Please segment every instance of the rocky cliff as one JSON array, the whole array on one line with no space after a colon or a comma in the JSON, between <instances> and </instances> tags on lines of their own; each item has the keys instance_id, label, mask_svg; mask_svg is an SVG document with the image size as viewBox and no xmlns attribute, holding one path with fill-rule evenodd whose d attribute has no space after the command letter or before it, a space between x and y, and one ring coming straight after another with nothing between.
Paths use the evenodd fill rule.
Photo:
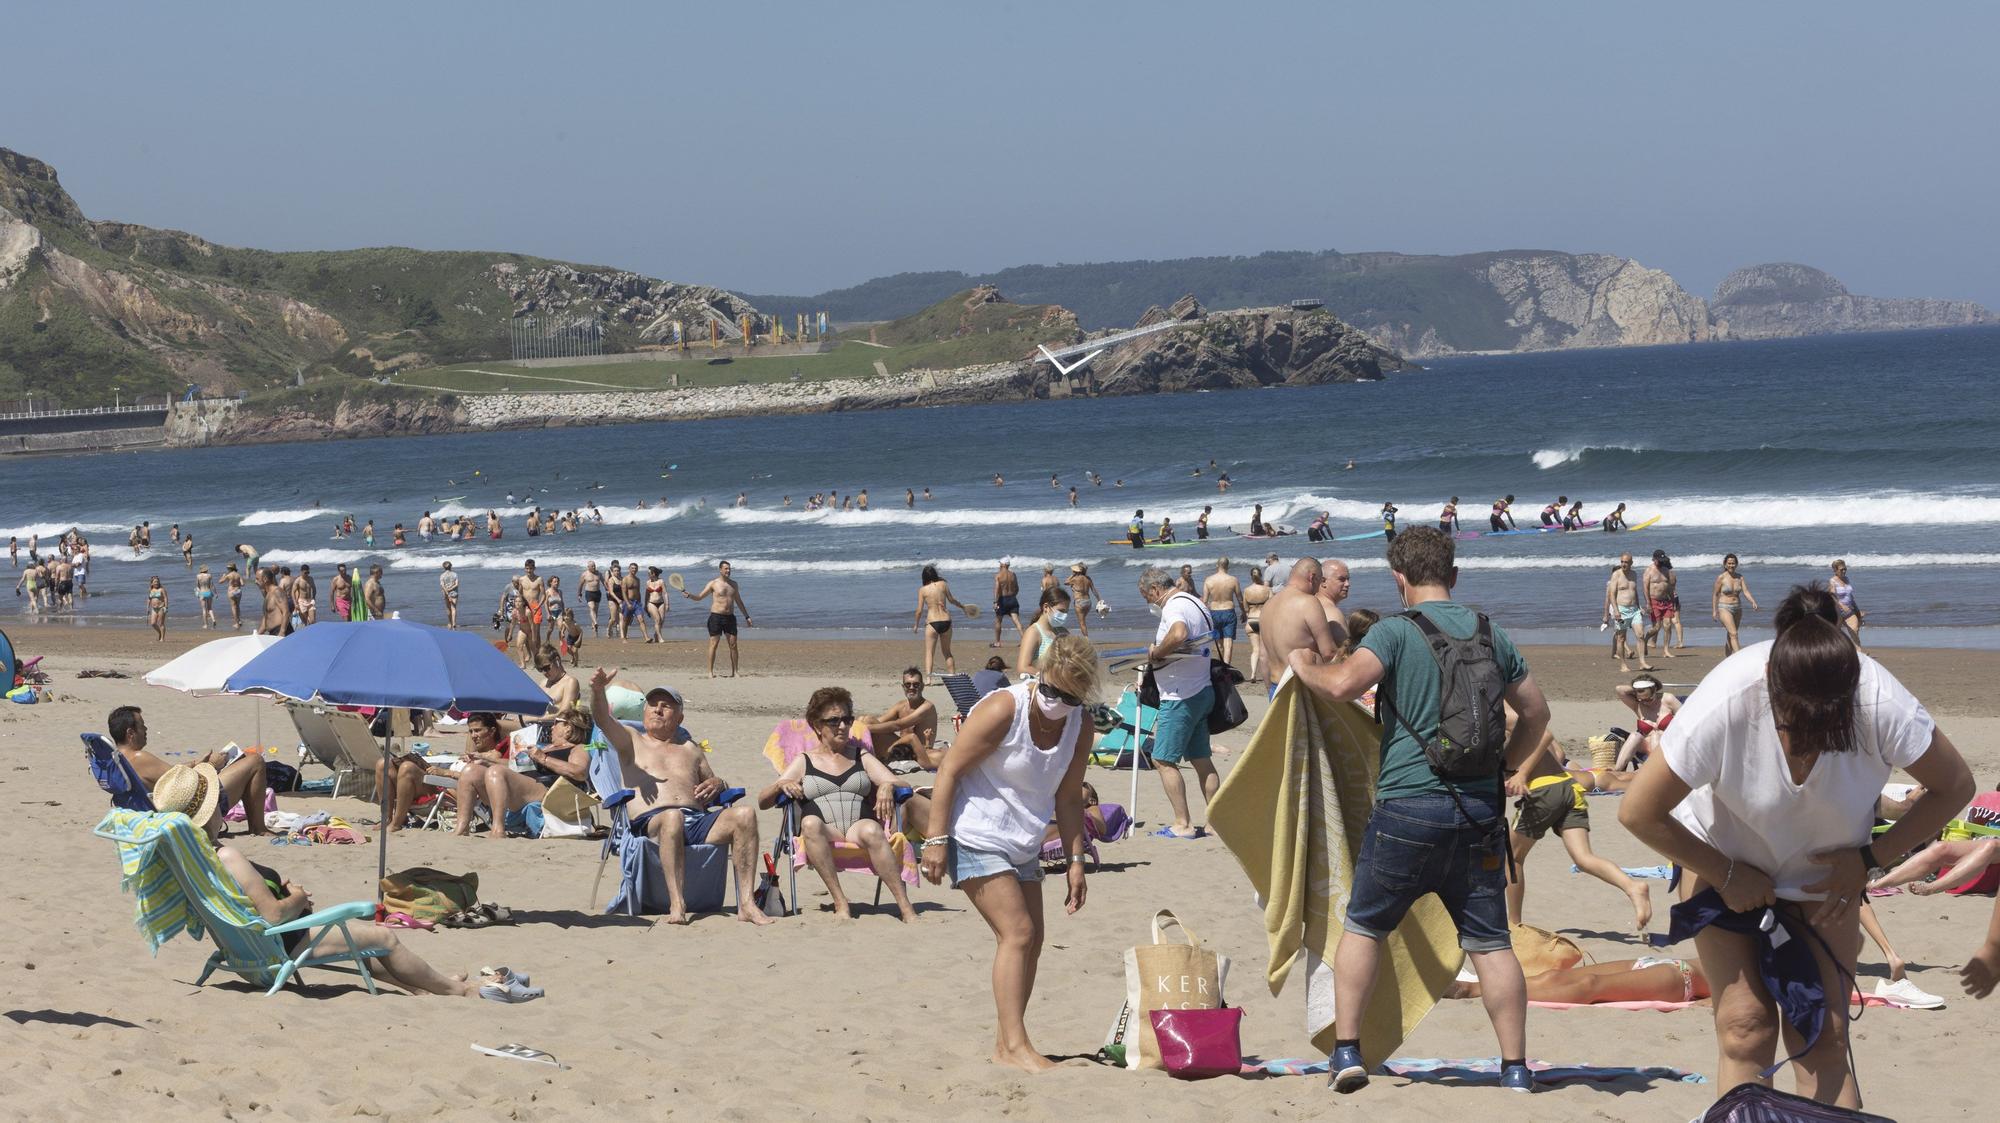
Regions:
<instances>
[{"instance_id":1,"label":"rocky cliff","mask_svg":"<svg viewBox=\"0 0 2000 1123\"><path fill-rule=\"evenodd\" d=\"M176 395L191 381L210 394L281 387L303 373L345 372L370 376L416 366L507 356L509 321L526 315L593 320L603 328L608 350L626 350L669 337L675 322L702 336L712 320L727 339L739 335L738 319L757 310L743 299L717 288L660 280L625 271L497 253L430 252L395 248L285 254L223 246L188 233L88 218L44 162L0 147L0 400L32 395L46 405L70 407L109 403L116 395Z\"/></svg>"},{"instance_id":2,"label":"rocky cliff","mask_svg":"<svg viewBox=\"0 0 2000 1123\"><path fill-rule=\"evenodd\" d=\"M1191 295L1162 310L1156 306L1141 316L1138 327L1169 319L1187 324L1127 342L1093 361L1091 372L1098 394L1114 395L1378 380L1390 371L1409 369L1404 360L1324 310L1260 309L1209 315Z\"/></svg>"},{"instance_id":3,"label":"rocky cliff","mask_svg":"<svg viewBox=\"0 0 2000 1123\"><path fill-rule=\"evenodd\" d=\"M1794 263L1771 263L1738 269L1723 279L1709 308L1715 337L1726 339L1762 339L1845 332L1881 331L1966 326L2000 322L1995 313L1973 302L1925 299L1877 298L1852 294L1838 280L1821 270Z\"/></svg>"}]
</instances>

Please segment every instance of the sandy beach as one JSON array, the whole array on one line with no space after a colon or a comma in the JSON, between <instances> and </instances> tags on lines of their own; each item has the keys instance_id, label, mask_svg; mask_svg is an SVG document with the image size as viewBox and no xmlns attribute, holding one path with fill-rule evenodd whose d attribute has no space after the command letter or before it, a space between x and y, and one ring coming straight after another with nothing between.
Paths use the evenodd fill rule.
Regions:
<instances>
[{"instance_id":1,"label":"sandy beach","mask_svg":"<svg viewBox=\"0 0 2000 1123\"><path fill-rule=\"evenodd\" d=\"M837 922L814 875L799 880L804 912L760 931L715 914L682 929L590 911L596 842L462 839L431 831L393 836L389 864L479 872L483 898L511 907L519 923L479 931L406 932L402 938L445 971L504 963L529 972L549 996L524 1006L363 992L328 974L269 999L235 981L191 986L211 945L178 938L150 957L134 928L111 845L89 833L107 805L79 758L77 733L100 729L113 705L140 704L162 754L252 741L259 701L190 698L141 684L138 675L212 635L182 629L167 645L119 628L8 627L23 655L45 655L57 700L0 708L9 822L5 885L9 938L0 950L12 1061L0 1079L6 1117L59 1120L140 1111L163 1118L572 1118L594 1109L719 1118L1146 1118L1160 1121L1299 1116L1335 1108L1323 1076L1183 1081L1078 1061L1036 1078L989 1065L994 1020L987 977L993 940L958 892L925 884L914 896L921 920L905 928L860 875L847 876L858 917ZM1278 997L1264 988L1265 936L1245 878L1217 839L1171 842L1142 832L1107 849L1083 912L1064 917L1056 897L1028 1026L1044 1052L1081 1059L1095 1053L1123 997L1123 949L1145 937L1150 913L1167 906L1234 962L1227 999L1245 1009L1244 1051L1267 1058L1308 1056L1300 982ZM1875 902L1917 985L1948 998L1943 1011L1869 1008L1852 1035L1867 1107L1898 1119L1973 1118L2000 1098L2000 1073L1972 1063L1939 1080L1940 1063L2000 1030L2000 1003L1963 1000L1954 972L1983 936L1991 899L1897 895ZM771 641L744 638L745 678L707 681L696 643L586 645L584 666L621 665L625 679L683 687L692 731L713 743L715 768L725 782L760 787L771 775L759 751L774 722L798 715L811 689L830 682L850 687L864 712L887 707L916 641ZM1496 1090L1383 1079L1340 1107L1384 1119L1431 1119L1449 1112L1535 1120L1689 1119L1713 1099L1713 1085L1638 1081L1547 1086L1530 1102ZM1712 1075L1716 1048L1707 1010L1530 1012L1530 1057L1558 1064L1672 1066ZM1875 654L1930 706L1988 788L2000 779L2000 653L1883 648ZM1545 841L1528 861L1527 921L1570 934L1597 960L1640 954L1625 898L1570 869L1559 845ZM1569 747L1627 716L1610 692L1623 678L1599 648L1528 648L1527 657L1554 706L1553 732ZM246 847L326 904L373 896L374 826L367 846ZM1477 1002L1445 1002L1398 1051L1406 1057L1490 1058L1494 1041ZM1616 797L1592 800L1595 850L1625 866L1657 862L1616 824ZM468 1045L522 1043L555 1054L567 1071L477 1055ZM373 822L372 804L290 795L280 805ZM1695 683L1719 658L1707 647L1660 666L1669 684ZM280 710L264 708L262 733L289 763L296 738ZM1164 802L1156 778L1139 777L1138 818L1156 827ZM1091 770L1104 799L1125 801L1127 776ZM1862 989L1884 973L1872 945L1861 954ZM1655 931L1664 930L1668 892L1654 882ZM83 669L121 671L128 679L77 678ZM988 654L983 644L960 652L968 669ZM1262 711L1261 692L1248 690L1253 724ZM1218 741L1238 751L1249 726ZM766 848L779 818L761 816Z\"/></svg>"}]
</instances>

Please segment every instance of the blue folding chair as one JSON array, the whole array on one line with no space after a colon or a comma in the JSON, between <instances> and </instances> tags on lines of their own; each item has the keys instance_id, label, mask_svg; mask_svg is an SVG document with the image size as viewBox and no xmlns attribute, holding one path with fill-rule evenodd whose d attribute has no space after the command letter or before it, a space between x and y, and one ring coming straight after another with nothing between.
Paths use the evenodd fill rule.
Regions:
<instances>
[{"instance_id":1,"label":"blue folding chair","mask_svg":"<svg viewBox=\"0 0 2000 1123\"><path fill-rule=\"evenodd\" d=\"M590 903L594 910L606 863L616 853L621 869L619 886L604 912L631 915L656 915L671 912L671 902L657 844L649 837L631 832L629 806L636 793L625 785L619 754L599 739L589 749L589 780L610 820ZM733 880L727 847L703 843L684 847L683 867L687 907L691 913L722 911ZM719 799L724 806L744 796L743 788L724 791ZM737 902L742 901L743 886L734 885Z\"/></svg>"},{"instance_id":2,"label":"blue folding chair","mask_svg":"<svg viewBox=\"0 0 2000 1123\"><path fill-rule=\"evenodd\" d=\"M95 733L80 734L85 748L88 766L99 786L109 795L114 806L128 811L151 812L155 810L148 790L134 768L105 736Z\"/></svg>"}]
</instances>

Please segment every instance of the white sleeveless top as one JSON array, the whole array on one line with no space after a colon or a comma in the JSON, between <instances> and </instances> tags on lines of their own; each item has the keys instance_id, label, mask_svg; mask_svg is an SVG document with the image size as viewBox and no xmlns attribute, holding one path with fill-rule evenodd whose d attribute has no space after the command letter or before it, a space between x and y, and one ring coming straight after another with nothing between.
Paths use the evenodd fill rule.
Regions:
<instances>
[{"instance_id":1,"label":"white sleeveless top","mask_svg":"<svg viewBox=\"0 0 2000 1123\"><path fill-rule=\"evenodd\" d=\"M1004 855L1009 861L1019 865L1038 858L1048 824L1054 819L1056 793L1078 746L1083 712L1080 707L1068 716L1054 748L1045 751L1034 744L1029 725L1035 683L1025 682L996 691L977 705L989 705L993 697L1003 694L1013 697L1015 715L999 746L959 778L954 794L952 837L960 845Z\"/></svg>"}]
</instances>

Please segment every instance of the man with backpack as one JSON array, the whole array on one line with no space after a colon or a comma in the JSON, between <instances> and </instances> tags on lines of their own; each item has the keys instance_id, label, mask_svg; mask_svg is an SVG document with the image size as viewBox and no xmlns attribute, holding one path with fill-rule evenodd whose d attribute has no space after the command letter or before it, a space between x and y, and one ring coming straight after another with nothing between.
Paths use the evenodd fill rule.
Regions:
<instances>
[{"instance_id":1,"label":"man with backpack","mask_svg":"<svg viewBox=\"0 0 2000 1123\"><path fill-rule=\"evenodd\" d=\"M1343 1093L1359 1090L1368 1080L1359 1042L1360 1027L1376 978L1382 943L1419 897L1435 892L1450 914L1481 985L1482 998L1500 1043L1503 1087L1532 1092L1535 1083L1526 1063L1526 992L1521 967L1512 950L1505 903L1508 852L1502 790L1534 751L1548 722L1548 705L1511 640L1481 614L1449 599L1456 577L1453 539L1432 527L1420 527L1401 533L1388 549L1391 571L1408 612L1383 618L1345 661L1329 664L1307 649L1294 650L1287 661L1306 688L1338 701L1350 701L1377 685L1382 724L1381 765L1374 810L1364 834L1335 963L1337 1045L1330 1061L1332 1087ZM1503 702L1518 714L1510 736Z\"/></svg>"}]
</instances>

